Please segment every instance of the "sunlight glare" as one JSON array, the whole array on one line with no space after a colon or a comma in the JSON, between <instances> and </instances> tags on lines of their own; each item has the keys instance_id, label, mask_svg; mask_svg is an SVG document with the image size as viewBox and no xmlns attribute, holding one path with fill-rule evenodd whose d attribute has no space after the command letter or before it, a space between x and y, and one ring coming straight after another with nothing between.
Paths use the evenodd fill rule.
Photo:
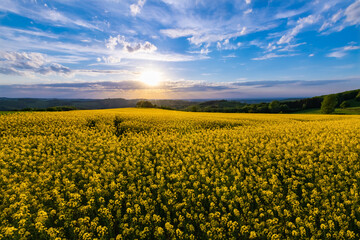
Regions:
<instances>
[{"instance_id":1,"label":"sunlight glare","mask_svg":"<svg viewBox=\"0 0 360 240\"><path fill-rule=\"evenodd\" d=\"M160 84L161 81L162 83L163 78L162 73L158 71L145 71L141 73L139 80L144 83L150 86L156 86Z\"/></svg>"}]
</instances>

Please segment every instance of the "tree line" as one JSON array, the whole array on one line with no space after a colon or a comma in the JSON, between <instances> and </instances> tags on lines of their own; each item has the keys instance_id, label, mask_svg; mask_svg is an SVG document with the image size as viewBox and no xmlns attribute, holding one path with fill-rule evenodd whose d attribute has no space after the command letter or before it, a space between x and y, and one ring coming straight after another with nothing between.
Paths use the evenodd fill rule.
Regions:
<instances>
[{"instance_id":1,"label":"tree line","mask_svg":"<svg viewBox=\"0 0 360 240\"><path fill-rule=\"evenodd\" d=\"M182 110L188 111L195 112L218 112L241 113L291 113L300 111L308 109L321 109L322 112L328 114L334 112L336 107L344 108L349 107L351 101L355 101L360 102L360 89L335 94L320 96L309 98L294 100L290 100L280 101L276 100L269 102L265 102L254 104L242 103L244 102L221 100L204 102L190 106Z\"/></svg>"}]
</instances>

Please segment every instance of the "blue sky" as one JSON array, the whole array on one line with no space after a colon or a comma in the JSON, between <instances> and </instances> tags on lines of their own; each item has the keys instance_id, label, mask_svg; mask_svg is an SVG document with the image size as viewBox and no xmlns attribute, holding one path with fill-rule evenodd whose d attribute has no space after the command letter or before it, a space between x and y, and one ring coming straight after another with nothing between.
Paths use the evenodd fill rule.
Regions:
<instances>
[{"instance_id":1,"label":"blue sky","mask_svg":"<svg viewBox=\"0 0 360 240\"><path fill-rule=\"evenodd\" d=\"M360 0L287 0L218 0L86 0L0 0L0 97L108 98L174 98L178 99L223 98L306 97L360 88Z\"/></svg>"}]
</instances>

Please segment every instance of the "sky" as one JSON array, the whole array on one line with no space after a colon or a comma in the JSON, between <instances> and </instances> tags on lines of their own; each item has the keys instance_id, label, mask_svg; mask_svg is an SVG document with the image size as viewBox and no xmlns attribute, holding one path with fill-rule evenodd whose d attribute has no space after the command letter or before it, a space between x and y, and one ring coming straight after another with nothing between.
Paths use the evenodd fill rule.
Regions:
<instances>
[{"instance_id":1,"label":"sky","mask_svg":"<svg viewBox=\"0 0 360 240\"><path fill-rule=\"evenodd\" d=\"M216 0L21 0L0 0L0 97L63 98L191 99L272 98L309 97L360 88L360 0Z\"/></svg>"}]
</instances>

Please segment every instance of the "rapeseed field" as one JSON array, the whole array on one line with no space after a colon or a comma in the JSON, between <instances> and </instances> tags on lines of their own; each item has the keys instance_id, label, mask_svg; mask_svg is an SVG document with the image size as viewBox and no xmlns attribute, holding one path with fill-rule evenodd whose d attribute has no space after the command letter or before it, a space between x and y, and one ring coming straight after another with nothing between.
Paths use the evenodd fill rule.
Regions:
<instances>
[{"instance_id":1,"label":"rapeseed field","mask_svg":"<svg viewBox=\"0 0 360 240\"><path fill-rule=\"evenodd\" d=\"M0 116L0 239L360 239L360 116L289 115L194 113L149 109L114 109L86 111L18 113Z\"/></svg>"}]
</instances>

